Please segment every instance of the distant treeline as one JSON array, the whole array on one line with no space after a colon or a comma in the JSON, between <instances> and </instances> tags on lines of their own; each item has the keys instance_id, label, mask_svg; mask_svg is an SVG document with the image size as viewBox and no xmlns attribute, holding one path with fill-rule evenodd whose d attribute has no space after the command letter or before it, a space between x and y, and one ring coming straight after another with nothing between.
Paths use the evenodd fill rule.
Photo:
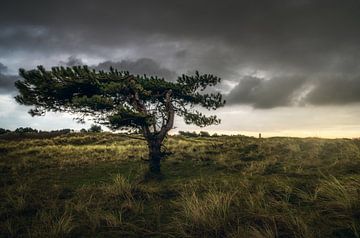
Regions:
<instances>
[{"instance_id":1,"label":"distant treeline","mask_svg":"<svg viewBox=\"0 0 360 238\"><path fill-rule=\"evenodd\" d=\"M79 133L79 132L72 129L65 129L46 131L39 130L29 127L20 127L12 131L8 129L0 128L0 139L22 139L26 138L33 139L43 139L55 137L61 135L72 133ZM177 133L181 136L192 137L215 137L222 136L215 133L211 135L206 131L195 132L185 131L180 131ZM97 125L91 125L90 129L81 128L80 133L89 133L102 132L101 126Z\"/></svg>"},{"instance_id":2,"label":"distant treeline","mask_svg":"<svg viewBox=\"0 0 360 238\"><path fill-rule=\"evenodd\" d=\"M216 133L215 133L212 135L211 135L206 131L201 131L198 133L194 131L195 132L182 131L178 131L179 135L183 136L192 137L214 137L221 136Z\"/></svg>"},{"instance_id":3,"label":"distant treeline","mask_svg":"<svg viewBox=\"0 0 360 238\"><path fill-rule=\"evenodd\" d=\"M56 137L57 136L76 132L72 129L63 129L47 131L38 130L30 127L20 127L12 131L8 129L0 128L0 139L13 139L34 138L38 138L39 139ZM94 132L101 132L102 130L101 126L95 125L90 125L92 126L88 129L84 129L84 128L80 130L81 133Z\"/></svg>"},{"instance_id":4,"label":"distant treeline","mask_svg":"<svg viewBox=\"0 0 360 238\"><path fill-rule=\"evenodd\" d=\"M0 129L0 139L13 139L34 138L38 138L40 139L45 138L49 138L70 133L75 131L71 129L64 129L48 131L43 131L31 128L32 127L20 127L12 131L7 129L1 128Z\"/></svg>"}]
</instances>

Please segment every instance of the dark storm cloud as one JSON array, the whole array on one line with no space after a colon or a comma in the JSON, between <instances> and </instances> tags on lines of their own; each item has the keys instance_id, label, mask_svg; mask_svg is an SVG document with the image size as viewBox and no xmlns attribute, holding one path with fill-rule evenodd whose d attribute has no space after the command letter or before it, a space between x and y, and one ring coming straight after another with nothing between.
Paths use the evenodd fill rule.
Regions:
<instances>
[{"instance_id":1,"label":"dark storm cloud","mask_svg":"<svg viewBox=\"0 0 360 238\"><path fill-rule=\"evenodd\" d=\"M297 76L287 77L275 77L267 80L262 78L253 77L247 76L242 79L238 85L234 87L227 97L228 104L248 104L252 105L257 108L271 108L279 106L289 106L293 101L296 93L299 88L304 84L306 80L302 77Z\"/></svg>"},{"instance_id":2,"label":"dark storm cloud","mask_svg":"<svg viewBox=\"0 0 360 238\"><path fill-rule=\"evenodd\" d=\"M0 62L0 73L2 73L7 71L7 67L3 64Z\"/></svg>"},{"instance_id":3,"label":"dark storm cloud","mask_svg":"<svg viewBox=\"0 0 360 238\"><path fill-rule=\"evenodd\" d=\"M312 85L313 89L306 97L306 103L319 104L343 104L360 100L355 96L348 95L358 94L360 82L356 76L360 74L360 1L356 0L339 1L335 0L307 0L269 1L263 0L232 1L178 0L173 1L161 0L147 1L143 0L123 1L110 0L106 1L65 0L58 4L48 0L19 1L15 5L13 1L5 0L1 2L0 19L0 54L10 56L16 51L39 52L48 55L56 55L60 53L70 55L100 54L99 58L106 59L106 55L102 53L104 49L111 53L118 48L139 48L137 55L130 61L118 54L116 62L105 62L98 67L106 67L113 63L135 73L160 73L161 77L171 78L177 68L192 70L197 69L219 75L224 79L240 80L240 84L234 88L229 96L229 102L250 104L256 107L267 108L278 106L293 105L293 99L306 84ZM269 79L250 79L246 69L264 71L270 74ZM135 60L144 57L152 58L161 51L166 57L159 56L154 62L145 59ZM174 49L165 47L167 42L174 42ZM160 67L156 62L162 65L171 64L171 69ZM79 63L74 58L70 65ZM145 51L148 55L140 55ZM340 88L343 93L336 92ZM302 75L296 77L287 75Z\"/></svg>"},{"instance_id":4,"label":"dark storm cloud","mask_svg":"<svg viewBox=\"0 0 360 238\"><path fill-rule=\"evenodd\" d=\"M318 105L328 105L326 104L342 105L352 103L360 102L360 75L353 76L339 75L316 80L313 82L314 88L307 96L305 100L308 103Z\"/></svg>"},{"instance_id":5,"label":"dark storm cloud","mask_svg":"<svg viewBox=\"0 0 360 238\"><path fill-rule=\"evenodd\" d=\"M115 69L129 71L130 73L142 75L145 74L151 76L156 76L164 78L168 80L173 80L176 76L175 72L172 71L163 67L158 63L152 59L146 58L143 58L132 61L133 60L123 60L119 62L115 62L109 61L102 62L97 65L92 67L99 70L109 70L110 67L117 68Z\"/></svg>"},{"instance_id":6,"label":"dark storm cloud","mask_svg":"<svg viewBox=\"0 0 360 238\"><path fill-rule=\"evenodd\" d=\"M314 49L318 49L315 53L331 50L337 50L342 47L357 42L360 36L359 27L359 17L360 4L358 0L338 1L325 0L315 1L249 1L224 1L220 2L200 0L196 1L185 0L177 1L156 0L152 1L117 1L113 0L103 1L86 1L82 0L74 1L66 0L57 5L50 1L23 1L17 4L6 0L2 2L0 20L3 26L12 27L2 34L3 43L7 37L12 40L7 43L16 45L23 44L31 38L40 43L42 38L58 39L61 45L65 44L64 39L74 38L67 44L80 43L116 46L125 42L145 42L153 36L158 35L179 40L188 39L214 39L223 40L235 48L250 50L257 54L261 53L266 58L273 54L277 57L294 57L300 52L307 54Z\"/></svg>"},{"instance_id":7,"label":"dark storm cloud","mask_svg":"<svg viewBox=\"0 0 360 238\"><path fill-rule=\"evenodd\" d=\"M313 78L307 78L303 76L298 76L276 77L268 79L253 77L244 77L232 90L227 96L228 104L249 104L256 108L270 108L282 106L304 105L308 104L315 105L342 105L360 102L360 75L354 76L339 75L323 76L318 75Z\"/></svg>"},{"instance_id":8,"label":"dark storm cloud","mask_svg":"<svg viewBox=\"0 0 360 238\"><path fill-rule=\"evenodd\" d=\"M78 58L75 56L69 56L67 60L65 61L59 61L60 65L64 65L69 67L74 66L79 66L84 64L82 60L83 59Z\"/></svg>"},{"instance_id":9,"label":"dark storm cloud","mask_svg":"<svg viewBox=\"0 0 360 238\"><path fill-rule=\"evenodd\" d=\"M0 63L0 94L12 94L15 90L15 84L14 86L15 81L19 80L19 77L14 75L8 75L6 74L7 70L7 68L4 64Z\"/></svg>"},{"instance_id":10,"label":"dark storm cloud","mask_svg":"<svg viewBox=\"0 0 360 238\"><path fill-rule=\"evenodd\" d=\"M161 66L159 63L152 59L146 58L139 58L141 59L133 60L111 61L107 61L101 62L96 65L88 65L92 68L99 70L103 70L107 71L112 67L119 70L128 71L133 74L137 74L141 75L145 74L149 76L155 76L162 77L168 80L173 80L177 77L175 72ZM84 65L83 60L75 56L71 56L65 61L60 61L59 64L67 66L73 66Z\"/></svg>"}]
</instances>

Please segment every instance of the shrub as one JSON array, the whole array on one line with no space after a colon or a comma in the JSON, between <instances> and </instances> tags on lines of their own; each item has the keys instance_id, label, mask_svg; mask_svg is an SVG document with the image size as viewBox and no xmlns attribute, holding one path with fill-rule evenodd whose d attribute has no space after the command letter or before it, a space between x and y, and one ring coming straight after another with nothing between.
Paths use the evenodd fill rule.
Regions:
<instances>
[{"instance_id":1,"label":"shrub","mask_svg":"<svg viewBox=\"0 0 360 238\"><path fill-rule=\"evenodd\" d=\"M102 130L101 126L93 124L93 126L92 124L88 131L91 132L101 132Z\"/></svg>"}]
</instances>

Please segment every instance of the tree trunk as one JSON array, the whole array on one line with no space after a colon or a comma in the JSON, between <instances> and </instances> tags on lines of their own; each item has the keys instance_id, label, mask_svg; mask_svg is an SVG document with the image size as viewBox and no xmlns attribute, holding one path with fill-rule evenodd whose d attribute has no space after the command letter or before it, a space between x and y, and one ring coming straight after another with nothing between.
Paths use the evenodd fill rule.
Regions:
<instances>
[{"instance_id":1,"label":"tree trunk","mask_svg":"<svg viewBox=\"0 0 360 238\"><path fill-rule=\"evenodd\" d=\"M169 130L173 128L175 111L171 101L172 91L171 89L166 92L165 99L165 105L167 112L167 117L163 118L163 124L160 131L156 134L156 126L157 125L153 124L154 128L154 134L151 134L150 131L149 126L143 126L143 130L144 136L147 139L149 151L149 168L148 177L160 178L162 177L160 168L160 164L161 160L165 155L161 152L161 146Z\"/></svg>"},{"instance_id":2,"label":"tree trunk","mask_svg":"<svg viewBox=\"0 0 360 238\"><path fill-rule=\"evenodd\" d=\"M162 158L161 147L161 141L158 140L148 141L149 153L149 173L155 175L160 175L161 173L160 166L160 162Z\"/></svg>"}]
</instances>

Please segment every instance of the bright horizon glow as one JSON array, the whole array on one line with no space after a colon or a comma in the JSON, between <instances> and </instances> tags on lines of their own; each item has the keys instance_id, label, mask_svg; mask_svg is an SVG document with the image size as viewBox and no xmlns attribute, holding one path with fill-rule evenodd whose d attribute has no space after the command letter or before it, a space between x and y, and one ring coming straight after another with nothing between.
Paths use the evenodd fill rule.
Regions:
<instances>
[{"instance_id":1,"label":"bright horizon glow","mask_svg":"<svg viewBox=\"0 0 360 238\"><path fill-rule=\"evenodd\" d=\"M186 125L181 118L177 117L175 121L175 128L169 132L174 135L180 131L196 131L194 132L206 131L211 134L242 135L258 137L260 132L263 138L272 137L294 137L343 138L360 138L360 126L357 122L360 115L360 108L358 104L350 107L337 107L333 106L323 107L312 107L314 106L300 107L277 108L270 110L261 110L253 109L248 106L228 106L212 112L204 110L203 113L215 114L219 116L222 120L221 124L202 128L197 127L193 125ZM46 116L36 117L32 117L26 112L28 108L15 103L12 95L1 95L0 98L0 127L7 129L14 130L19 127L30 127L40 130L55 130L69 128L78 131L83 128L89 128L93 122L89 120L84 124L77 123L73 118L73 116L65 113L47 113ZM106 131L110 131L103 126L101 127Z\"/></svg>"},{"instance_id":2,"label":"bright horizon glow","mask_svg":"<svg viewBox=\"0 0 360 238\"><path fill-rule=\"evenodd\" d=\"M287 137L308 138L313 138L336 139L344 138L351 139L355 139L360 138L359 133L349 133L344 136L344 132L340 130L317 131L299 131L293 130L270 132L265 132L243 131L210 131L205 128L202 130L192 130L198 133L201 131L208 131L211 135L215 134L222 135L241 135L259 138L259 133L261 133L261 138L280 137ZM169 134L173 135L178 134L178 131L174 132L170 131Z\"/></svg>"}]
</instances>

